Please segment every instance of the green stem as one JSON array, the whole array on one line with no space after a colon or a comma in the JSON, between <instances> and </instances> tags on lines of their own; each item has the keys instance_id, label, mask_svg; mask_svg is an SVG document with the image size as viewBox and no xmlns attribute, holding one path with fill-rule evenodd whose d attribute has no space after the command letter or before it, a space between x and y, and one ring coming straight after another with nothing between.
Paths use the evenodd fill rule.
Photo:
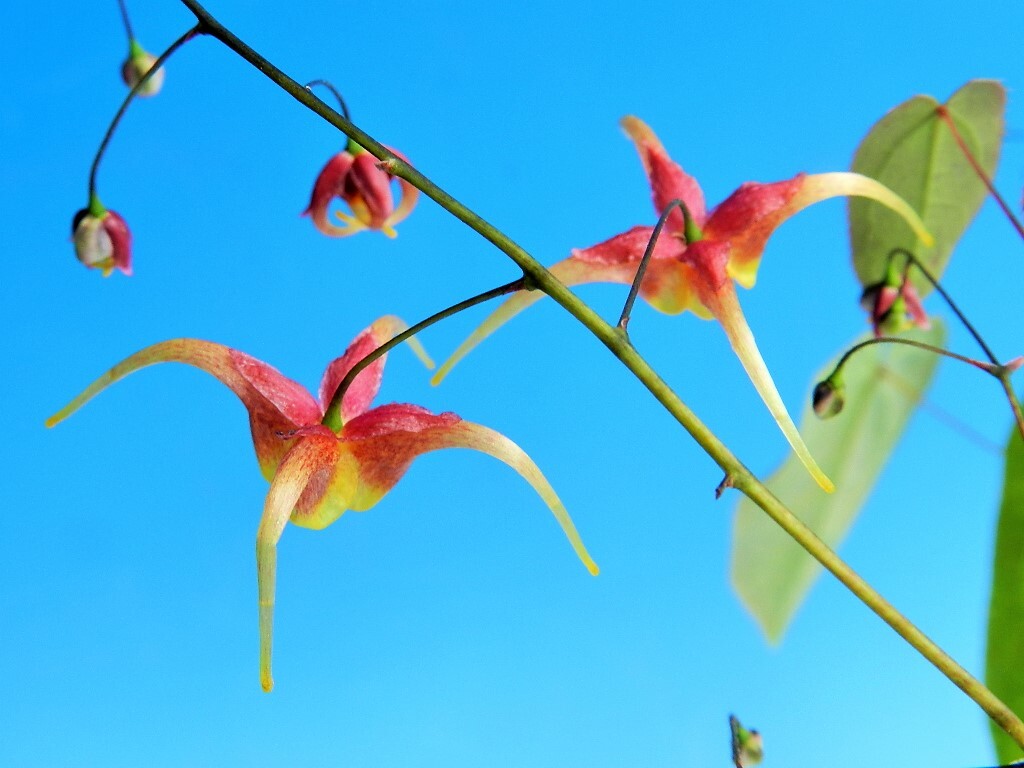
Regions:
<instances>
[{"instance_id":1,"label":"green stem","mask_svg":"<svg viewBox=\"0 0 1024 768\"><path fill-rule=\"evenodd\" d=\"M118 0L123 23L128 39L130 45L135 40L128 12L126 7L125 0Z\"/></svg>"},{"instance_id":2,"label":"green stem","mask_svg":"<svg viewBox=\"0 0 1024 768\"><path fill-rule=\"evenodd\" d=\"M99 164L114 133L122 117L130 104L137 94L173 53L195 36L204 32L202 24L198 24L173 42L156 60L149 70L145 73L128 93L111 122L100 144L90 168L88 188L90 198L95 196L96 180Z\"/></svg>"},{"instance_id":3,"label":"green stem","mask_svg":"<svg viewBox=\"0 0 1024 768\"><path fill-rule=\"evenodd\" d=\"M363 370L396 346L412 337L433 324L460 312L496 297L524 289L526 279L520 278L509 283L487 291L453 305L432 315L398 334L360 359L345 375L335 391L323 417L322 424L336 432L340 431L343 422L341 408L344 396L355 379Z\"/></svg>"},{"instance_id":4,"label":"green stem","mask_svg":"<svg viewBox=\"0 0 1024 768\"><path fill-rule=\"evenodd\" d=\"M224 43L294 98L347 135L380 160L387 171L406 180L507 255L523 270L529 280L570 313L617 357L726 473L732 484L760 507L802 547L832 573L866 605L974 701L1024 749L1024 723L978 680L973 677L902 615L842 560L762 484L694 414L636 351L617 329L605 321L520 246L368 135L335 112L222 26L195 0L181 0L196 16L204 30Z\"/></svg>"}]
</instances>

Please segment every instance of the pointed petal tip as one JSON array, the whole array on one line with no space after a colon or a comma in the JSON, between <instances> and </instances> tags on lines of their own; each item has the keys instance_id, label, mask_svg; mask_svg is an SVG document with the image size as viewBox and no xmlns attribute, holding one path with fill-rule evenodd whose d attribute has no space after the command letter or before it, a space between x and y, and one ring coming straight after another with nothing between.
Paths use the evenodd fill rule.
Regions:
<instances>
[{"instance_id":1,"label":"pointed petal tip","mask_svg":"<svg viewBox=\"0 0 1024 768\"><path fill-rule=\"evenodd\" d=\"M631 139L637 142L649 141L652 139L657 140L649 126L641 119L633 115L626 115L620 119L619 123L621 127Z\"/></svg>"},{"instance_id":2,"label":"pointed petal tip","mask_svg":"<svg viewBox=\"0 0 1024 768\"><path fill-rule=\"evenodd\" d=\"M271 675L269 671L261 673L261 688L264 693L271 693L274 687L274 682Z\"/></svg>"},{"instance_id":3,"label":"pointed petal tip","mask_svg":"<svg viewBox=\"0 0 1024 768\"><path fill-rule=\"evenodd\" d=\"M884 205L902 217L918 239L927 247L933 246L935 241L917 212L901 197L890 189L873 178L854 172L833 172L805 176L805 188L798 197L805 195L796 210L817 201L836 196L858 196L872 199Z\"/></svg>"},{"instance_id":4,"label":"pointed petal tip","mask_svg":"<svg viewBox=\"0 0 1024 768\"><path fill-rule=\"evenodd\" d=\"M731 283L727 283L728 288L714 296L713 306L709 308L720 323L734 351L756 390L795 454L819 486L827 493L834 492L834 485L816 463L786 408L777 389L741 310Z\"/></svg>"},{"instance_id":5,"label":"pointed petal tip","mask_svg":"<svg viewBox=\"0 0 1024 768\"><path fill-rule=\"evenodd\" d=\"M599 576L600 570L596 563L588 557L587 559L583 561L585 565L591 576Z\"/></svg>"}]
</instances>

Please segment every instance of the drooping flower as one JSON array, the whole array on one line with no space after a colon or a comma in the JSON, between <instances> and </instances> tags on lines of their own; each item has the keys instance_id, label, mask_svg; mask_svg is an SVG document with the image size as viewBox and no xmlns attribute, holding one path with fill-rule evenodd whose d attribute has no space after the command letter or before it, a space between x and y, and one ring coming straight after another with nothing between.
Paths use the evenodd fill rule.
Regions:
<instances>
[{"instance_id":1,"label":"drooping flower","mask_svg":"<svg viewBox=\"0 0 1024 768\"><path fill-rule=\"evenodd\" d=\"M925 243L931 239L919 217L901 198L873 179L850 172L801 175L777 183L744 183L708 215L700 185L671 159L651 129L636 117L625 117L621 124L636 146L651 187L654 206L659 214L677 199L687 207L690 227L680 209L672 210L640 286L640 295L657 310L673 315L689 309L700 317L717 319L752 382L797 455L822 487L831 491L832 484L810 456L777 391L740 308L733 280L746 288L752 288L767 239L782 222L809 205L836 196L860 196L875 199L903 216ZM598 282L631 284L654 228L638 226L597 245L573 252L569 258L552 266L550 272L568 286ZM458 361L505 322L544 295L539 291L523 291L510 297L474 331L441 367L433 380L437 384Z\"/></svg>"},{"instance_id":2,"label":"drooping flower","mask_svg":"<svg viewBox=\"0 0 1024 768\"><path fill-rule=\"evenodd\" d=\"M104 208L96 195L91 194L89 208L81 209L75 214L72 224L72 238L78 260L88 267L101 270L103 276L107 278L115 268L127 275L131 275L131 250L132 240L131 233L125 221L118 213Z\"/></svg>"},{"instance_id":3,"label":"drooping flower","mask_svg":"<svg viewBox=\"0 0 1024 768\"><path fill-rule=\"evenodd\" d=\"M129 53L121 68L122 79L129 88L134 88L156 62L158 58L145 51L136 39L132 38L129 43ZM138 91L136 95L146 97L156 95L162 88L165 74L163 67L157 70Z\"/></svg>"},{"instance_id":4,"label":"drooping flower","mask_svg":"<svg viewBox=\"0 0 1024 768\"><path fill-rule=\"evenodd\" d=\"M365 229L376 229L393 238L397 235L394 226L408 216L418 199L419 191L405 180L399 178L400 200L396 208L390 184L395 177L379 167L377 158L351 140L347 148L330 159L316 178L309 205L302 215L309 215L318 230L327 236L342 237L354 234ZM335 214L346 226L338 227L329 221L329 205L335 197L345 200L351 210L351 215L338 210ZM404 160L404 156L389 147L390 151Z\"/></svg>"},{"instance_id":5,"label":"drooping flower","mask_svg":"<svg viewBox=\"0 0 1024 768\"><path fill-rule=\"evenodd\" d=\"M907 277L906 269L900 269L895 260L890 259L885 278L878 283L865 287L861 297L861 306L868 313L875 337L900 333L915 326L927 330L931 326L919 296L913 284Z\"/></svg>"},{"instance_id":6,"label":"drooping flower","mask_svg":"<svg viewBox=\"0 0 1024 768\"><path fill-rule=\"evenodd\" d=\"M271 483L257 534L257 557L262 687L272 690L271 659L277 544L287 522L318 530L337 520L344 512L370 510L401 478L418 455L444 448L471 448L502 460L530 483L551 510L583 563L594 575L598 572L561 501L531 459L513 441L486 427L466 421L452 413L434 414L419 406L396 403L369 408L381 384L385 355L358 374L340 401L341 428L336 432L322 424L327 408L344 377L362 358L406 327L398 318L386 315L361 332L344 353L326 368L316 400L305 388L258 359L219 344L191 339L178 339L153 345L127 358L104 374L47 422L47 427L59 423L106 387L138 369L160 362L183 362L210 373L234 392L247 408L256 456L263 475ZM415 339L409 341L428 368L433 365Z\"/></svg>"}]
</instances>

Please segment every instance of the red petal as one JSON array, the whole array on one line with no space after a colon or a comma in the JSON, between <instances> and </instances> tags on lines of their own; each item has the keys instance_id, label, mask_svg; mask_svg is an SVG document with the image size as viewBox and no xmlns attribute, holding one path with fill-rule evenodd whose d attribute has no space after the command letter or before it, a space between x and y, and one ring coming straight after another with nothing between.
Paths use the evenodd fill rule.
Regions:
<instances>
[{"instance_id":1,"label":"red petal","mask_svg":"<svg viewBox=\"0 0 1024 768\"><path fill-rule=\"evenodd\" d=\"M585 548L565 508L538 468L516 444L493 430L463 420L451 413L435 415L418 406L403 404L393 404L372 410L348 423L341 435L342 444L359 464L359 486L350 508L356 511L368 509L378 502L399 480L416 457L424 453L445 448L469 448L486 453L502 461L519 473L535 489L552 511L582 561L594 575L598 570Z\"/></svg>"},{"instance_id":2,"label":"red petal","mask_svg":"<svg viewBox=\"0 0 1024 768\"><path fill-rule=\"evenodd\" d=\"M408 328L407 324L398 317L389 315L380 318L356 336L343 355L330 363L324 373L319 390L319 398L322 409L326 410L338 387L348 372L361 360L380 346ZM363 413L368 409L379 390L387 355L385 354L363 370L356 378L346 392L342 404L342 420L347 421ZM428 368L432 368L433 364L416 338L410 338L407 342Z\"/></svg>"},{"instance_id":3,"label":"red petal","mask_svg":"<svg viewBox=\"0 0 1024 768\"><path fill-rule=\"evenodd\" d=\"M790 203L800 190L806 178L806 174L800 174L789 180L767 184L752 182L744 183L712 212L705 226L704 235L706 240L728 241L732 251L730 273L745 287L752 287L760 259L770 235L782 222L797 211Z\"/></svg>"},{"instance_id":4,"label":"red petal","mask_svg":"<svg viewBox=\"0 0 1024 768\"><path fill-rule=\"evenodd\" d=\"M659 216L673 199L679 199L686 204L696 224L701 227L706 219L704 196L698 183L670 158L654 132L641 119L628 115L620 123L635 144L651 186L653 203ZM677 209L669 216L668 227L670 231L683 232L683 214Z\"/></svg>"},{"instance_id":5,"label":"red petal","mask_svg":"<svg viewBox=\"0 0 1024 768\"><path fill-rule=\"evenodd\" d=\"M338 227L329 222L328 209L333 198L341 195L354 160L353 156L346 150L333 156L322 169L315 182L309 205L302 215L310 215L318 230L329 236L344 236L352 232L346 227Z\"/></svg>"},{"instance_id":6,"label":"red petal","mask_svg":"<svg viewBox=\"0 0 1024 768\"><path fill-rule=\"evenodd\" d=\"M103 220L102 225L109 237L112 245L112 255L113 265L127 275L132 275L131 261L132 255L132 238L131 233L124 219L116 212L109 210Z\"/></svg>"},{"instance_id":7,"label":"red petal","mask_svg":"<svg viewBox=\"0 0 1024 768\"><path fill-rule=\"evenodd\" d=\"M191 339L177 339L150 346L124 360L95 381L63 409L48 420L47 425L52 426L68 416L109 385L142 368L159 362L178 362L188 364L210 373L233 391L248 409L255 448L262 472L270 480L279 462L291 443L278 437L278 432L287 432L318 422L322 414L319 407L306 390L268 365L245 354L215 343Z\"/></svg>"},{"instance_id":8,"label":"red petal","mask_svg":"<svg viewBox=\"0 0 1024 768\"><path fill-rule=\"evenodd\" d=\"M653 227L636 226L599 244L583 249L572 249L571 254L572 258L588 264L610 265L641 261L653 233ZM661 232L651 260L678 258L685 248L684 244L666 228Z\"/></svg>"},{"instance_id":9,"label":"red petal","mask_svg":"<svg viewBox=\"0 0 1024 768\"><path fill-rule=\"evenodd\" d=\"M390 185L391 176L378 167L378 159L366 151L355 157L351 172L347 178L343 194L358 218L362 219L360 203L364 204L370 221L363 221L367 226L379 230L394 210L393 200Z\"/></svg>"}]
</instances>

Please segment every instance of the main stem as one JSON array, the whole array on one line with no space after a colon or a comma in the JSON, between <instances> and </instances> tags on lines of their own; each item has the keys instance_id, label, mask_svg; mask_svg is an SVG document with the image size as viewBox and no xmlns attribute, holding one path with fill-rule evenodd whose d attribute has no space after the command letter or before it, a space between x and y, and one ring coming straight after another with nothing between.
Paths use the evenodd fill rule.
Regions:
<instances>
[{"instance_id":1,"label":"main stem","mask_svg":"<svg viewBox=\"0 0 1024 768\"><path fill-rule=\"evenodd\" d=\"M973 700L1024 750L1024 723L984 685L965 670L882 597L770 492L689 409L622 335L578 298L535 259L512 240L318 99L220 24L195 0L181 0L196 16L203 30L221 41L302 104L337 128L380 160L387 171L406 180L511 258L535 284L582 324L618 358L725 472L732 484L762 509L801 546L837 578L866 605Z\"/></svg>"}]
</instances>

